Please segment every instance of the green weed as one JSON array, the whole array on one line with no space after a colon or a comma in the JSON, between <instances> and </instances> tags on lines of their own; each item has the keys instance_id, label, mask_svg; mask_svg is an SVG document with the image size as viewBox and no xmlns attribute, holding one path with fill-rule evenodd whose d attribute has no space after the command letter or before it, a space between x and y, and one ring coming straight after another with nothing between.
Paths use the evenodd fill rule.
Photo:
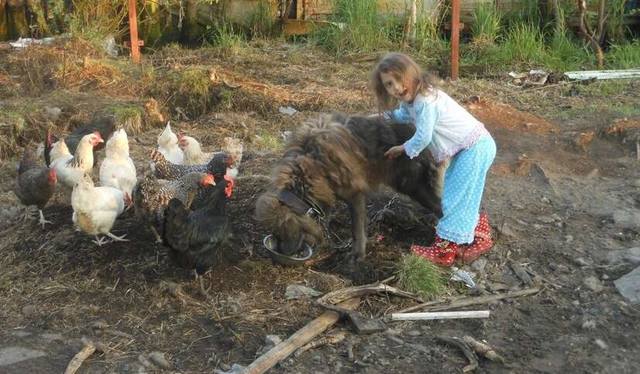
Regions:
<instances>
[{"instance_id":1,"label":"green weed","mask_svg":"<svg viewBox=\"0 0 640 374\"><path fill-rule=\"evenodd\" d=\"M412 254L403 256L398 266L397 275L400 286L407 291L415 293L426 299L432 298L445 291L447 284L447 278L444 271L438 266L418 256Z\"/></svg>"}]
</instances>

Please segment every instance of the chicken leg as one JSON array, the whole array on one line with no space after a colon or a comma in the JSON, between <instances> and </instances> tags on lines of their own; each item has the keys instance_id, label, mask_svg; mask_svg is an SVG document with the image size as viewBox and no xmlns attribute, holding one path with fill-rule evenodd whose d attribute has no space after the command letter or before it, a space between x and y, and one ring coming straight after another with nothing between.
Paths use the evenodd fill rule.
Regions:
<instances>
[{"instance_id":1,"label":"chicken leg","mask_svg":"<svg viewBox=\"0 0 640 374\"><path fill-rule=\"evenodd\" d=\"M48 224L52 224L52 222L48 220L45 219L43 214L42 210L39 209L39 224L41 224L43 229L45 228L45 224L50 223Z\"/></svg>"},{"instance_id":2,"label":"chicken leg","mask_svg":"<svg viewBox=\"0 0 640 374\"><path fill-rule=\"evenodd\" d=\"M95 235L96 240L92 240L92 242L98 245L99 247L108 242L108 239L105 237L98 237L98 235Z\"/></svg>"},{"instance_id":3,"label":"chicken leg","mask_svg":"<svg viewBox=\"0 0 640 374\"><path fill-rule=\"evenodd\" d=\"M125 234L121 236L117 236L111 233L112 232L107 232L106 235L111 238L112 238L114 242L116 242L121 241L119 242L125 241L129 241L128 239L124 239L124 237L127 235Z\"/></svg>"},{"instance_id":4,"label":"chicken leg","mask_svg":"<svg viewBox=\"0 0 640 374\"><path fill-rule=\"evenodd\" d=\"M159 234L155 227L152 225L151 224L150 228L154 235L156 239L156 243L158 244L162 244L163 242L162 238Z\"/></svg>"}]
</instances>

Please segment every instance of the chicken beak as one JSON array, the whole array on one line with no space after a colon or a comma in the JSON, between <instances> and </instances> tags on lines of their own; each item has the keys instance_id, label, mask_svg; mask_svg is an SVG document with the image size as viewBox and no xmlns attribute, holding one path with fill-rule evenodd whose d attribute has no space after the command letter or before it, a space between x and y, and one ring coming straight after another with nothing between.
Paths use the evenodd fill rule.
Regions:
<instances>
[{"instance_id":1,"label":"chicken beak","mask_svg":"<svg viewBox=\"0 0 640 374\"><path fill-rule=\"evenodd\" d=\"M204 187L210 186L214 186L216 185L214 177L212 174L206 174L202 179L201 181L201 185Z\"/></svg>"}]
</instances>

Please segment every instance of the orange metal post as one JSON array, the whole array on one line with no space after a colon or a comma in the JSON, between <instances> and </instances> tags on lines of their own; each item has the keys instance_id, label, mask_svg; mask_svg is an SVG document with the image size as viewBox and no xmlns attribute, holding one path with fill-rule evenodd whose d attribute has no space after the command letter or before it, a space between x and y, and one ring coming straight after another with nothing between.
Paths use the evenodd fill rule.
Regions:
<instances>
[{"instance_id":1,"label":"orange metal post","mask_svg":"<svg viewBox=\"0 0 640 374\"><path fill-rule=\"evenodd\" d=\"M131 56L134 63L140 63L140 55L137 24L136 0L129 0L129 24L130 32L131 52Z\"/></svg>"},{"instance_id":2,"label":"orange metal post","mask_svg":"<svg viewBox=\"0 0 640 374\"><path fill-rule=\"evenodd\" d=\"M451 17L451 80L458 80L459 60L459 49L460 27L460 0L452 0Z\"/></svg>"}]
</instances>

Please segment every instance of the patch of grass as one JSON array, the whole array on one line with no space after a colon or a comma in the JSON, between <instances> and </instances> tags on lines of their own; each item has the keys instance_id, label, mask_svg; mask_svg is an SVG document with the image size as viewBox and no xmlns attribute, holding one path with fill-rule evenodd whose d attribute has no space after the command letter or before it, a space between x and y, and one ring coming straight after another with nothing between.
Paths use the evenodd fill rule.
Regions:
<instances>
[{"instance_id":1,"label":"patch of grass","mask_svg":"<svg viewBox=\"0 0 640 374\"><path fill-rule=\"evenodd\" d=\"M215 49L221 57L228 57L237 55L241 49L245 44L245 40L243 35L235 29L233 25L227 22L219 22L214 25L207 25L204 34L205 45L206 43Z\"/></svg>"},{"instance_id":2,"label":"patch of grass","mask_svg":"<svg viewBox=\"0 0 640 374\"><path fill-rule=\"evenodd\" d=\"M272 1L266 0L260 0L256 6L255 10L250 15L248 21L252 38L253 37L264 37L273 36L276 30L275 15L276 13L272 6Z\"/></svg>"},{"instance_id":3,"label":"patch of grass","mask_svg":"<svg viewBox=\"0 0 640 374\"><path fill-rule=\"evenodd\" d=\"M545 66L553 70L560 71L565 71L580 70L591 61L593 61L590 50L585 48L583 43L575 39L562 30L554 33L547 51L544 61Z\"/></svg>"},{"instance_id":4,"label":"patch of grass","mask_svg":"<svg viewBox=\"0 0 640 374\"><path fill-rule=\"evenodd\" d=\"M73 1L73 12L69 13L69 29L73 35L81 36L92 43L96 47L102 49L104 45L105 38L110 35L117 39L127 34L128 30L127 24L128 10L128 6L122 6L122 1L116 0L97 0L93 1Z\"/></svg>"},{"instance_id":5,"label":"patch of grass","mask_svg":"<svg viewBox=\"0 0 640 374\"><path fill-rule=\"evenodd\" d=\"M391 46L391 36L397 32L393 29L398 23L391 17L382 18L378 13L378 6L376 1L366 0L334 0L334 14L331 20L334 24L324 27L319 27L312 32L310 39L337 56L353 53L369 52Z\"/></svg>"},{"instance_id":6,"label":"patch of grass","mask_svg":"<svg viewBox=\"0 0 640 374\"><path fill-rule=\"evenodd\" d=\"M284 146L284 140L276 134L272 134L272 133L265 130L262 130L255 135L254 143L254 147L259 150L277 152L282 150Z\"/></svg>"},{"instance_id":7,"label":"patch of grass","mask_svg":"<svg viewBox=\"0 0 640 374\"><path fill-rule=\"evenodd\" d=\"M132 104L121 104L117 105L114 105L107 108L107 112L111 113L115 116L116 124L122 126L129 135L135 135L140 133L144 130L143 124L144 108L138 105Z\"/></svg>"},{"instance_id":8,"label":"patch of grass","mask_svg":"<svg viewBox=\"0 0 640 374\"><path fill-rule=\"evenodd\" d=\"M445 291L447 284L447 278L444 271L439 266L428 261L418 256L412 254L404 256L398 266L397 274L400 286L407 291L415 293L426 299L433 298Z\"/></svg>"},{"instance_id":9,"label":"patch of grass","mask_svg":"<svg viewBox=\"0 0 640 374\"><path fill-rule=\"evenodd\" d=\"M516 23L507 32L504 42L501 46L500 50L503 61L509 61L514 65L538 65L543 61L546 54L543 34L539 28L529 23Z\"/></svg>"},{"instance_id":10,"label":"patch of grass","mask_svg":"<svg viewBox=\"0 0 640 374\"><path fill-rule=\"evenodd\" d=\"M470 29L473 39L473 44L494 44L501 32L502 14L498 11L493 3L479 3L473 12L473 22Z\"/></svg>"},{"instance_id":11,"label":"patch of grass","mask_svg":"<svg viewBox=\"0 0 640 374\"><path fill-rule=\"evenodd\" d=\"M613 45L605 56L605 59L609 68L625 69L640 67L640 40L631 41L633 42L617 45Z\"/></svg>"}]
</instances>

